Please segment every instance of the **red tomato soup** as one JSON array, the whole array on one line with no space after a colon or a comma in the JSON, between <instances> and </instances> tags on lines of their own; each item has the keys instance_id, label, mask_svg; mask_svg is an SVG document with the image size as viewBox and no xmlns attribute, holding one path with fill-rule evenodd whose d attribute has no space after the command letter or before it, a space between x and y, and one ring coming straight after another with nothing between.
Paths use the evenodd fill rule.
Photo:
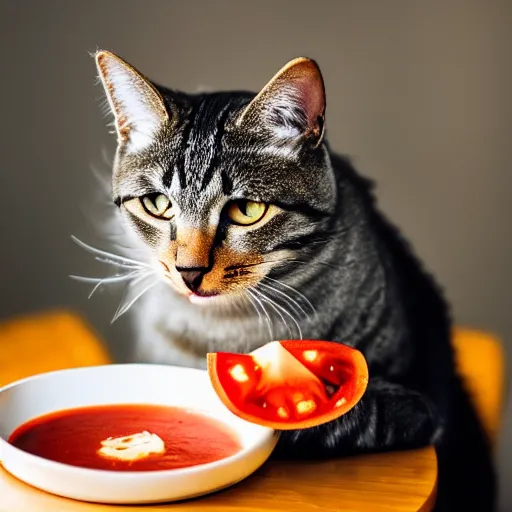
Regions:
<instances>
[{"instance_id":1,"label":"red tomato soup","mask_svg":"<svg viewBox=\"0 0 512 512\"><path fill-rule=\"evenodd\" d=\"M12 445L32 454L63 463L86 468L121 471L154 471L188 467L211 462L230 456L241 450L241 445L235 433L220 421L199 413L175 407L152 405L106 405L63 410L33 419L17 428L10 436L9 441ZM124 460L99 453L105 441L112 437L117 442L132 442L140 432L157 439L157 450L146 454L137 460ZM125 449L118 444L116 454Z\"/></svg>"}]
</instances>

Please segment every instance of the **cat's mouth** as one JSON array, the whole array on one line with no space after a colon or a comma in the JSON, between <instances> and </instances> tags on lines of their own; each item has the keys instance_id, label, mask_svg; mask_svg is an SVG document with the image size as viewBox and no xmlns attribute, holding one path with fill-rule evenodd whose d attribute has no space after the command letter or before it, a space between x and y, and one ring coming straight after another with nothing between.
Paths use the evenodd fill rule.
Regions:
<instances>
[{"instance_id":1,"label":"cat's mouth","mask_svg":"<svg viewBox=\"0 0 512 512\"><path fill-rule=\"evenodd\" d=\"M219 306L223 304L231 303L234 298L240 294L229 291L219 290L218 291L212 290L206 290L198 289L193 291L188 289L183 286L177 287L171 280L170 284L178 294L187 299L192 304L203 307L212 305Z\"/></svg>"},{"instance_id":2,"label":"cat's mouth","mask_svg":"<svg viewBox=\"0 0 512 512\"><path fill-rule=\"evenodd\" d=\"M204 304L208 302L221 295L221 293L214 291L208 291L199 289L193 290L189 289L180 279L174 279L170 272L165 274L165 278L166 277L171 287L179 294L183 296L188 299L191 303L196 304Z\"/></svg>"},{"instance_id":3,"label":"cat's mouth","mask_svg":"<svg viewBox=\"0 0 512 512\"><path fill-rule=\"evenodd\" d=\"M205 293L199 292L191 292L187 297L190 302L194 304L204 304L210 301L214 298L219 296L221 294L214 292L209 292Z\"/></svg>"},{"instance_id":4,"label":"cat's mouth","mask_svg":"<svg viewBox=\"0 0 512 512\"><path fill-rule=\"evenodd\" d=\"M203 298L213 297L219 295L219 293L214 291L204 291L199 290L191 292L191 296L197 296Z\"/></svg>"}]
</instances>

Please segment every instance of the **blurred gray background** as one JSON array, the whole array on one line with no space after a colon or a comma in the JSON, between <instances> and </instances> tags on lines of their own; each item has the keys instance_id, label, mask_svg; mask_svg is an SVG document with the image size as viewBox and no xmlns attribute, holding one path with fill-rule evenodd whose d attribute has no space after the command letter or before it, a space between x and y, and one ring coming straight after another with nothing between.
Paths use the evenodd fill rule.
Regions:
<instances>
[{"instance_id":1,"label":"blurred gray background","mask_svg":"<svg viewBox=\"0 0 512 512\"><path fill-rule=\"evenodd\" d=\"M126 357L130 336L127 318L109 326L120 294L105 292L87 301L88 287L68 279L68 274L97 274L92 258L70 242L70 233L98 242L82 211L92 207L90 192L95 193L91 164L103 166L102 149L114 150L114 141L99 110L102 91L95 83L95 65L88 53L102 47L117 52L151 78L171 87L195 92L200 85L215 89L259 89L287 60L304 54L318 60L326 80L328 137L334 149L350 155L361 172L377 181L380 207L403 229L427 265L444 286L458 323L493 331L503 339L510 360L512 353L511 274L509 264L511 251L512 127L511 89L512 2L508 1L303 1L214 2L204 1L53 1L0 0L0 267L0 320L34 311L64 306L80 311L106 340L119 361ZM512 435L512 414L509 406L498 454L503 489L501 511L512 511Z\"/></svg>"}]
</instances>

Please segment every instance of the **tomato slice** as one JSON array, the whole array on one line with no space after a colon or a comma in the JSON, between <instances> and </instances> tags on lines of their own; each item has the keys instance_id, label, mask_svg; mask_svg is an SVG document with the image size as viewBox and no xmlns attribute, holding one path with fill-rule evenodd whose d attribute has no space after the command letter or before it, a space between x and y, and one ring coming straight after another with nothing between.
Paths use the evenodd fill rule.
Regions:
<instances>
[{"instance_id":1,"label":"tomato slice","mask_svg":"<svg viewBox=\"0 0 512 512\"><path fill-rule=\"evenodd\" d=\"M240 354L223 352L207 354L207 367L212 384L218 396L231 412L248 421L280 430L300 429L316 426L338 418L354 407L364 394L368 381L368 368L363 353L342 343L311 340L305 341L287 340L270 342L249 354Z\"/></svg>"}]
</instances>

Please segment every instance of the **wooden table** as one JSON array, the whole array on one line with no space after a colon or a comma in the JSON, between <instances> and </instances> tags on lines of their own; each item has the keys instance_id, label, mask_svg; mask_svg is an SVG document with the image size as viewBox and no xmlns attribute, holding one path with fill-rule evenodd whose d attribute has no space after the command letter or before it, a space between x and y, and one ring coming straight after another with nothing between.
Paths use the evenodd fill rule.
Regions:
<instances>
[{"instance_id":1,"label":"wooden table","mask_svg":"<svg viewBox=\"0 0 512 512\"><path fill-rule=\"evenodd\" d=\"M326 462L304 463L287 463L270 461L252 476L233 487L205 497L178 503L147 506L115 506L84 503L54 496L32 488L0 469L0 512L108 512L116 510L132 510L156 512L170 511L177 512L185 511L194 512L208 511L217 512L296 511L332 512L336 511L395 512L429 511L432 507L435 492L436 472L436 458L432 448L415 451L364 456Z\"/></svg>"},{"instance_id":2,"label":"wooden table","mask_svg":"<svg viewBox=\"0 0 512 512\"><path fill-rule=\"evenodd\" d=\"M436 455L432 447L420 450L363 456L323 462L296 463L271 460L252 476L233 487L205 497L179 503L148 506L116 506L84 503L55 496L33 488L14 478L0 467L0 512L107 512L116 510L159 511L185 511L250 512L262 511L321 512L347 511L370 512L411 512L431 510L435 496L437 473ZM81 365L104 364L108 358L97 339L79 319L71 315L56 314L27 321L22 320L0 327L0 385L6 384L6 380L12 380L51 369ZM27 361L25 368L19 361Z\"/></svg>"}]
</instances>

